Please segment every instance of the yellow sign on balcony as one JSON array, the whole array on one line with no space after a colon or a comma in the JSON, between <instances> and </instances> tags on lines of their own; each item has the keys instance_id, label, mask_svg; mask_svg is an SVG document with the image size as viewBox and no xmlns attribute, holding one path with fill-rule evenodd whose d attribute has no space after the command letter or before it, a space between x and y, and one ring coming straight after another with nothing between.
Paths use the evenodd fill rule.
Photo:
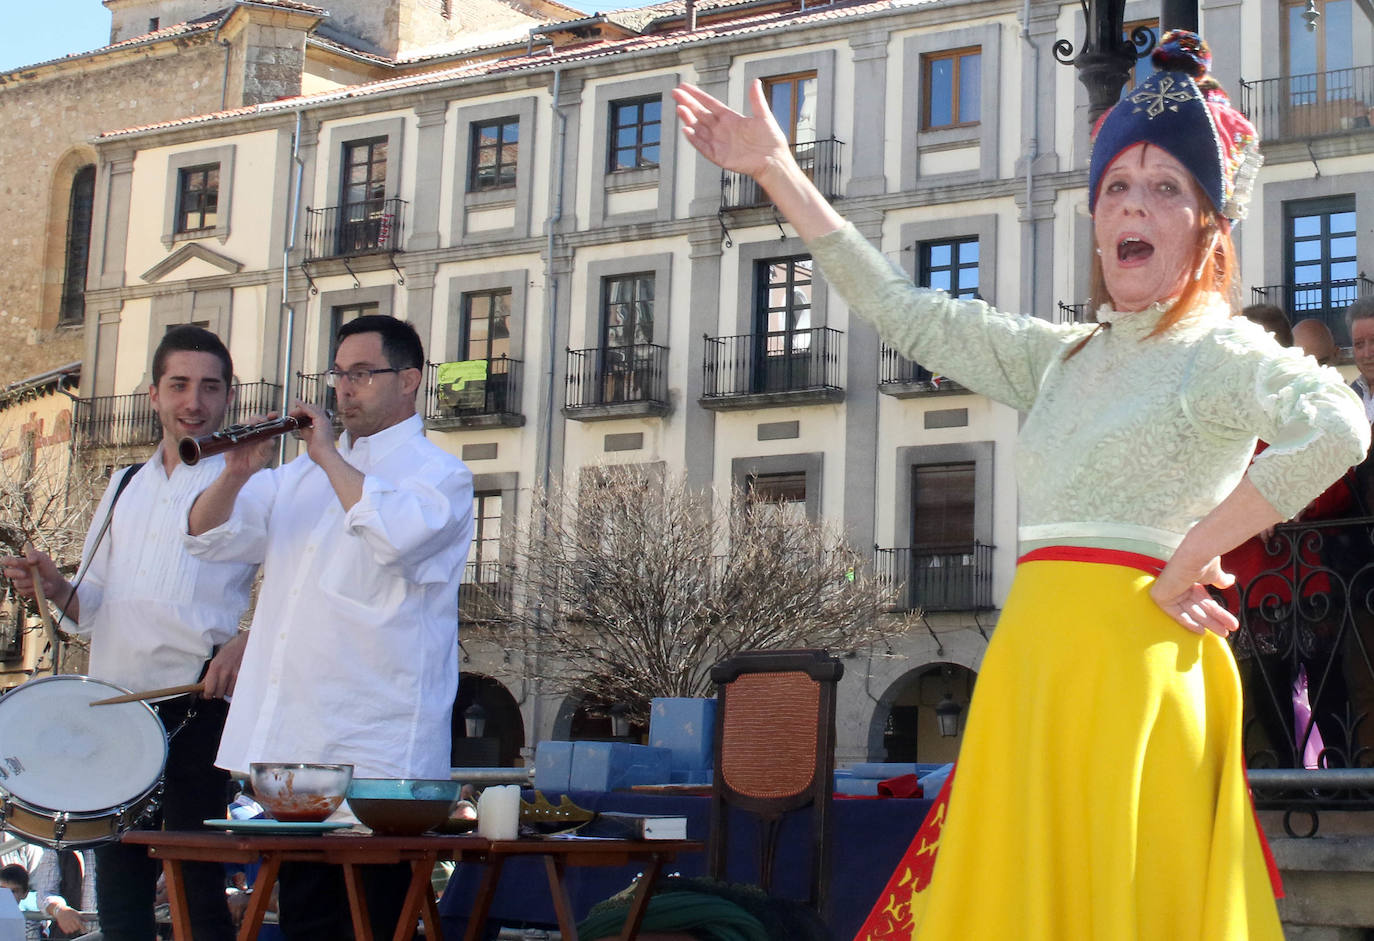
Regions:
<instances>
[{"instance_id":1,"label":"yellow sign on balcony","mask_svg":"<svg viewBox=\"0 0 1374 941\"><path fill-rule=\"evenodd\" d=\"M457 409L481 409L484 403L488 365L486 359L440 363L436 375L436 391L439 404L445 407Z\"/></svg>"}]
</instances>

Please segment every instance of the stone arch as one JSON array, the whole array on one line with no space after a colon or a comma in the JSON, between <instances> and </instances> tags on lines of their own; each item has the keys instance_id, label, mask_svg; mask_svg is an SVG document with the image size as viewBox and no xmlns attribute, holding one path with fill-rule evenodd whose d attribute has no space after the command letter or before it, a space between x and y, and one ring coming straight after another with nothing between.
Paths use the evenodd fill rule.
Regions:
<instances>
[{"instance_id":1,"label":"stone arch","mask_svg":"<svg viewBox=\"0 0 1374 941\"><path fill-rule=\"evenodd\" d=\"M942 763L956 760L976 676L975 672L961 664L943 661L933 661L906 671L889 685L878 699L870 720L868 735L868 760ZM949 738L939 736L934 708L947 690L959 708L959 735Z\"/></svg>"},{"instance_id":2,"label":"stone arch","mask_svg":"<svg viewBox=\"0 0 1374 941\"><path fill-rule=\"evenodd\" d=\"M610 704L598 698L575 692L568 695L560 704L555 717L552 739L564 741L589 740L608 740L613 738L608 710ZM631 721L628 740L632 742L643 742L648 732L647 722Z\"/></svg>"},{"instance_id":3,"label":"stone arch","mask_svg":"<svg viewBox=\"0 0 1374 941\"><path fill-rule=\"evenodd\" d=\"M519 764L526 737L523 718L517 700L499 680L484 674L465 672L460 677L458 692L454 702L451 721L451 764L455 767L513 767ZM471 739L467 737L464 711L475 703L485 712L485 728L481 738Z\"/></svg>"},{"instance_id":4,"label":"stone arch","mask_svg":"<svg viewBox=\"0 0 1374 941\"><path fill-rule=\"evenodd\" d=\"M42 330L54 330L59 324L63 287L67 273L68 247L68 231L71 220L72 190L79 173L85 168L98 166L95 150L87 145L79 145L69 150L55 162L50 179L40 289L40 322L36 325Z\"/></svg>"}]
</instances>

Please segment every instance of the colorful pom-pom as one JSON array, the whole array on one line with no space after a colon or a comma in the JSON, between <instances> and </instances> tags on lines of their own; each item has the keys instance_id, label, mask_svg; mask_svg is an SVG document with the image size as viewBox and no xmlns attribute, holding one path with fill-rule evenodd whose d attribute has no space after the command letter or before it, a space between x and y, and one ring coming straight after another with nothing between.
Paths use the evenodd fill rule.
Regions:
<instances>
[{"instance_id":1,"label":"colorful pom-pom","mask_svg":"<svg viewBox=\"0 0 1374 941\"><path fill-rule=\"evenodd\" d=\"M1200 79L1209 72L1211 63L1211 53L1205 42L1195 33L1184 30L1171 30L1163 35L1151 56L1153 64L1159 69L1186 73L1196 79Z\"/></svg>"}]
</instances>

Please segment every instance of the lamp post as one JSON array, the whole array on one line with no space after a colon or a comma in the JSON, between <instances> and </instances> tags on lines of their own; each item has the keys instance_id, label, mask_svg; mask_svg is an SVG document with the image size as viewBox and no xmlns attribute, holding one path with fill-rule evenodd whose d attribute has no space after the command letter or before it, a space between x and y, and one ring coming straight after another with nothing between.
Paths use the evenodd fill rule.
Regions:
<instances>
[{"instance_id":1,"label":"lamp post","mask_svg":"<svg viewBox=\"0 0 1374 941\"><path fill-rule=\"evenodd\" d=\"M1149 28L1142 26L1134 28L1129 38L1124 36L1124 14L1125 0L1080 0L1085 18L1085 37L1075 56L1075 47L1069 40L1059 39L1052 48L1056 59L1063 64L1072 64L1079 72L1079 78L1088 91L1090 104L1089 117L1090 126L1118 101L1138 58L1152 50L1155 39ZM1192 2L1194 26L1196 19L1196 0L1176 0L1182 7ZM1174 0L1164 0L1166 5Z\"/></svg>"},{"instance_id":2,"label":"lamp post","mask_svg":"<svg viewBox=\"0 0 1374 941\"><path fill-rule=\"evenodd\" d=\"M951 693L947 690L940 701L934 708L941 737L954 737L958 735L959 719L963 708L953 700Z\"/></svg>"}]
</instances>

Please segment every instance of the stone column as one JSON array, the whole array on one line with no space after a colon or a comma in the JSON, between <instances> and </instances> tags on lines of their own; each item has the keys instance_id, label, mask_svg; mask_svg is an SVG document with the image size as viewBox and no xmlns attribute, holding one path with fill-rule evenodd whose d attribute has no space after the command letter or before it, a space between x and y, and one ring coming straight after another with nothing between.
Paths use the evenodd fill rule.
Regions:
<instances>
[{"instance_id":1,"label":"stone column","mask_svg":"<svg viewBox=\"0 0 1374 941\"><path fill-rule=\"evenodd\" d=\"M886 113L887 55L890 36L889 31L876 29L851 36L849 41L853 53L854 75L854 97L850 111L853 116L853 140L847 143L851 164L851 176L845 192L849 196L879 195L886 191L886 179L884 171ZM894 122L894 127L900 127L900 122Z\"/></svg>"},{"instance_id":2,"label":"stone column","mask_svg":"<svg viewBox=\"0 0 1374 941\"><path fill-rule=\"evenodd\" d=\"M876 381L879 358L879 340L876 331L866 322L851 314L845 335L846 364L843 516L846 533L857 547L871 546L875 540L879 398ZM849 215L857 230L876 246L881 244L883 214L879 211Z\"/></svg>"},{"instance_id":3,"label":"stone column","mask_svg":"<svg viewBox=\"0 0 1374 941\"><path fill-rule=\"evenodd\" d=\"M444 134L448 103L439 99L424 102L416 106L418 133L414 195L410 208L411 218L411 232L407 244L407 250L415 252L438 248L440 244L439 211L441 186L444 173Z\"/></svg>"}]
</instances>

